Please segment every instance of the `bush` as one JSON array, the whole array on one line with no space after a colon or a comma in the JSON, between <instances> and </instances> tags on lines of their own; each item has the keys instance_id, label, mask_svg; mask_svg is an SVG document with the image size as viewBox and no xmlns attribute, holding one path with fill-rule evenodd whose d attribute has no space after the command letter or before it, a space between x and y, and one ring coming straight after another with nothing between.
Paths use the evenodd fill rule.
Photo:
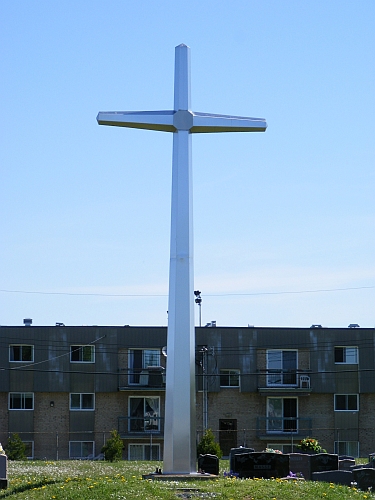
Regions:
<instances>
[{"instance_id":1,"label":"bush","mask_svg":"<svg viewBox=\"0 0 375 500\"><path fill-rule=\"evenodd\" d=\"M322 448L317 439L307 437L307 438L303 439L297 446L298 449L304 452L313 453L327 453L325 449Z\"/></svg>"},{"instance_id":2,"label":"bush","mask_svg":"<svg viewBox=\"0 0 375 500\"><path fill-rule=\"evenodd\" d=\"M197 452L198 456L201 454L209 454L216 455L220 459L222 456L222 451L219 444L215 440L214 434L211 429L207 429L204 433L202 438L197 447Z\"/></svg>"},{"instance_id":3,"label":"bush","mask_svg":"<svg viewBox=\"0 0 375 500\"><path fill-rule=\"evenodd\" d=\"M19 435L16 433L10 437L6 446L5 447L5 452L9 460L26 460L26 445L22 441Z\"/></svg>"},{"instance_id":4,"label":"bush","mask_svg":"<svg viewBox=\"0 0 375 500\"><path fill-rule=\"evenodd\" d=\"M103 447L102 446L101 452L104 453L105 460L112 462L121 460L122 458L123 442L117 430L111 430L111 437Z\"/></svg>"}]
</instances>

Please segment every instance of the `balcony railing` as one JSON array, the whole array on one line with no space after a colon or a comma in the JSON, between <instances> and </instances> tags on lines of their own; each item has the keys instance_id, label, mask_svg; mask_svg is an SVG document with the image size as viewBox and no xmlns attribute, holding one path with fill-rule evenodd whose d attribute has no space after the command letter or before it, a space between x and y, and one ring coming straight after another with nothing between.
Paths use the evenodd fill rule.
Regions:
<instances>
[{"instance_id":1,"label":"balcony railing","mask_svg":"<svg viewBox=\"0 0 375 500\"><path fill-rule=\"evenodd\" d=\"M283 437L283 436L287 438L294 435L297 438L302 438L311 435L312 427L312 419L303 417L257 417L257 434L258 438L266 438L268 439L272 436Z\"/></svg>"},{"instance_id":2,"label":"balcony railing","mask_svg":"<svg viewBox=\"0 0 375 500\"><path fill-rule=\"evenodd\" d=\"M135 388L150 389L158 390L165 389L165 369L160 366L152 366L142 369L124 369L119 371L119 390L131 390Z\"/></svg>"},{"instance_id":3,"label":"balcony railing","mask_svg":"<svg viewBox=\"0 0 375 500\"><path fill-rule=\"evenodd\" d=\"M258 373L258 388L285 388L306 389L310 389L310 377L307 372L305 372L298 370L282 370L271 369L267 370L263 370Z\"/></svg>"},{"instance_id":4,"label":"balcony railing","mask_svg":"<svg viewBox=\"0 0 375 500\"><path fill-rule=\"evenodd\" d=\"M140 417L118 417L118 430L121 437L146 437L150 435L157 435L162 437L164 432L164 419L165 418L153 415L148 416Z\"/></svg>"}]
</instances>

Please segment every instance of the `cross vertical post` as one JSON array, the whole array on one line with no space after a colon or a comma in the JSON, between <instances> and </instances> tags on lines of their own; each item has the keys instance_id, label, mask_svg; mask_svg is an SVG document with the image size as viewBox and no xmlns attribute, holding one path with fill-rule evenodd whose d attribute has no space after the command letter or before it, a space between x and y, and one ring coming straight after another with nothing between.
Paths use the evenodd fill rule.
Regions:
<instances>
[{"instance_id":1,"label":"cross vertical post","mask_svg":"<svg viewBox=\"0 0 375 500\"><path fill-rule=\"evenodd\" d=\"M196 133L231 132L264 132L267 127L265 119L195 112L190 110L190 48L182 44L175 48L175 74L174 109L159 111L139 111L99 112L97 120L100 125L104 125L153 130L173 133L172 182L170 262L168 318L167 358L163 474L191 474L196 472L196 410L195 375L194 281L193 276L193 222L192 189L191 134Z\"/></svg>"}]
</instances>

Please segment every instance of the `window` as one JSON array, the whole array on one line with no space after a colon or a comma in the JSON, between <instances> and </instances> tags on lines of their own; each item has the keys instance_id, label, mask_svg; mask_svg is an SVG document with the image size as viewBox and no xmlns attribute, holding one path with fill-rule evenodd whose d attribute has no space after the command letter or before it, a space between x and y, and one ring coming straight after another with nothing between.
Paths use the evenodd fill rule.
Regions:
<instances>
[{"instance_id":1,"label":"window","mask_svg":"<svg viewBox=\"0 0 375 500\"><path fill-rule=\"evenodd\" d=\"M32 345L10 345L9 348L9 361L12 362L33 362L34 360L34 346Z\"/></svg>"},{"instance_id":2,"label":"window","mask_svg":"<svg viewBox=\"0 0 375 500\"><path fill-rule=\"evenodd\" d=\"M25 446L25 454L28 459L33 459L34 457L34 442L32 441L23 441L23 443Z\"/></svg>"},{"instance_id":3,"label":"window","mask_svg":"<svg viewBox=\"0 0 375 500\"><path fill-rule=\"evenodd\" d=\"M337 411L358 411L359 409L359 399L358 394L335 394L334 397L334 410Z\"/></svg>"},{"instance_id":4,"label":"window","mask_svg":"<svg viewBox=\"0 0 375 500\"><path fill-rule=\"evenodd\" d=\"M71 362L88 363L95 363L95 350L94 346L90 345L71 345L70 348L70 356L71 354L70 360Z\"/></svg>"},{"instance_id":5,"label":"window","mask_svg":"<svg viewBox=\"0 0 375 500\"><path fill-rule=\"evenodd\" d=\"M275 398L269 397L267 400L267 432L289 432L287 433L297 432L297 398Z\"/></svg>"},{"instance_id":6,"label":"window","mask_svg":"<svg viewBox=\"0 0 375 500\"><path fill-rule=\"evenodd\" d=\"M335 441L334 446L334 453L339 455L343 455L355 457L359 457L359 443L356 441Z\"/></svg>"},{"instance_id":7,"label":"window","mask_svg":"<svg viewBox=\"0 0 375 500\"><path fill-rule=\"evenodd\" d=\"M358 347L335 347L334 350L335 363L350 364L358 364Z\"/></svg>"},{"instance_id":8,"label":"window","mask_svg":"<svg viewBox=\"0 0 375 500\"><path fill-rule=\"evenodd\" d=\"M34 393L19 393L13 392L15 393L9 393L9 410L34 410Z\"/></svg>"},{"instance_id":9,"label":"window","mask_svg":"<svg viewBox=\"0 0 375 500\"><path fill-rule=\"evenodd\" d=\"M223 387L239 387L240 377L240 372L239 370L229 369L221 369L220 372L220 386Z\"/></svg>"},{"instance_id":10,"label":"window","mask_svg":"<svg viewBox=\"0 0 375 500\"><path fill-rule=\"evenodd\" d=\"M160 366L160 349L131 349L129 352L129 384L148 385L149 380L148 375L147 368L153 366Z\"/></svg>"},{"instance_id":11,"label":"window","mask_svg":"<svg viewBox=\"0 0 375 500\"><path fill-rule=\"evenodd\" d=\"M160 448L159 444L154 445L138 444L129 444L128 456L128 460L160 460Z\"/></svg>"},{"instance_id":12,"label":"window","mask_svg":"<svg viewBox=\"0 0 375 500\"><path fill-rule=\"evenodd\" d=\"M160 431L160 397L129 397L129 413L130 417L129 422L129 430L132 432Z\"/></svg>"},{"instance_id":13,"label":"window","mask_svg":"<svg viewBox=\"0 0 375 500\"><path fill-rule=\"evenodd\" d=\"M70 410L94 410L95 408L94 399L95 401L94 394L92 393L71 393L70 396Z\"/></svg>"},{"instance_id":14,"label":"window","mask_svg":"<svg viewBox=\"0 0 375 500\"><path fill-rule=\"evenodd\" d=\"M69 458L78 459L86 458L90 457L94 457L94 442L88 441L69 441Z\"/></svg>"},{"instance_id":15,"label":"window","mask_svg":"<svg viewBox=\"0 0 375 500\"><path fill-rule=\"evenodd\" d=\"M284 385L297 385L297 379L296 375L297 367L297 350L267 350L267 386Z\"/></svg>"}]
</instances>

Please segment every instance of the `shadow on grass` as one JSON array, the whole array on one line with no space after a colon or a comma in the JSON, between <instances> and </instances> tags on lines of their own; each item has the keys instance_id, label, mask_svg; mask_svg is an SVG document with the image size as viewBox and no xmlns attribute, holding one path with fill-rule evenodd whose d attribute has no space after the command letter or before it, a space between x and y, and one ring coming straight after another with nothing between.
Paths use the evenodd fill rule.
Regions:
<instances>
[{"instance_id":1,"label":"shadow on grass","mask_svg":"<svg viewBox=\"0 0 375 500\"><path fill-rule=\"evenodd\" d=\"M6 490L0 490L0 498L3 498L18 494L28 490L32 490L38 488L40 488L47 485L54 484L62 482L61 480L48 480L44 479L31 484L25 484L9 488Z\"/></svg>"}]
</instances>

